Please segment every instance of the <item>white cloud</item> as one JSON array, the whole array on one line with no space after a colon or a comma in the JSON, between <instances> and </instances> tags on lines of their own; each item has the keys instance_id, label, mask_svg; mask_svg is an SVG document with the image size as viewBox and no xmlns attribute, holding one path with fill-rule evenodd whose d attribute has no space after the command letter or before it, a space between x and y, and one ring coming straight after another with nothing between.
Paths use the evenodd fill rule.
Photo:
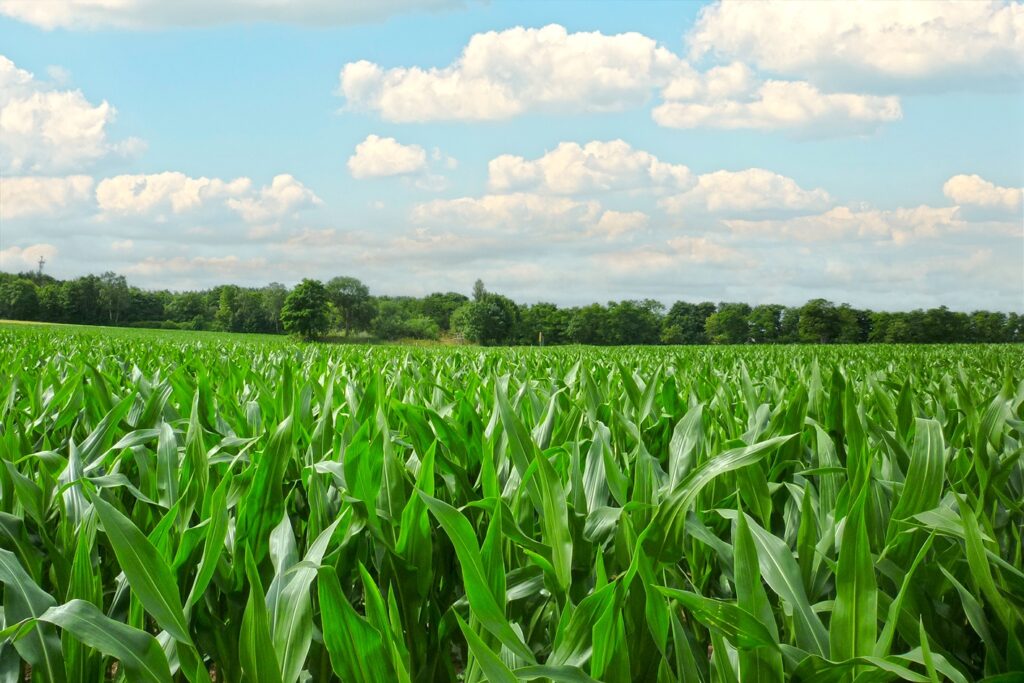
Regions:
<instances>
[{"instance_id":1,"label":"white cloud","mask_svg":"<svg viewBox=\"0 0 1024 683\"><path fill-rule=\"evenodd\" d=\"M322 200L313 192L292 176L288 174L280 174L273 178L271 185L262 187L257 195L238 198L233 197L227 200L227 205L241 215L245 221L252 223L271 221L303 209L322 205Z\"/></svg>"},{"instance_id":2,"label":"white cloud","mask_svg":"<svg viewBox=\"0 0 1024 683\"><path fill-rule=\"evenodd\" d=\"M356 146L354 154L348 159L347 165L352 176L357 179L411 174L423 171L427 164L427 154L423 147L416 145L405 145L400 143L393 137L381 137L371 134Z\"/></svg>"},{"instance_id":3,"label":"white cloud","mask_svg":"<svg viewBox=\"0 0 1024 683\"><path fill-rule=\"evenodd\" d=\"M832 203L829 194L823 189L804 190L791 178L758 167L735 172L723 170L700 175L693 190L662 199L659 205L669 213L681 213L692 207L714 213L729 213L733 214L775 210L796 211L820 210Z\"/></svg>"},{"instance_id":4,"label":"white cloud","mask_svg":"<svg viewBox=\"0 0 1024 683\"><path fill-rule=\"evenodd\" d=\"M456 62L442 68L402 67L387 69L365 60L346 64L340 74L340 89L351 108L378 112L385 120L404 122L438 120L491 120L508 118L530 110L561 111L613 111L644 104L654 87L668 82L681 63L677 56L648 37L635 32L608 36L599 32L570 33L560 25L552 24L539 29L518 27L502 31L474 34Z\"/></svg>"},{"instance_id":5,"label":"white cloud","mask_svg":"<svg viewBox=\"0 0 1024 683\"><path fill-rule=\"evenodd\" d=\"M144 144L136 139L115 143L108 140L107 129L116 116L116 111L106 100L97 105L90 103L80 90L60 90L38 80L29 72L19 68L9 59L0 54L0 169L15 173L58 172L93 162L111 153L135 154Z\"/></svg>"},{"instance_id":6,"label":"white cloud","mask_svg":"<svg viewBox=\"0 0 1024 683\"><path fill-rule=\"evenodd\" d=\"M497 191L536 189L557 194L574 194L655 187L659 186L675 189L685 188L692 184L692 175L687 167L663 162L648 152L633 149L629 144L621 140L591 141L582 146L574 142L562 142L555 149L532 161L519 156L503 155L491 160L488 165L490 189Z\"/></svg>"},{"instance_id":7,"label":"white cloud","mask_svg":"<svg viewBox=\"0 0 1024 683\"><path fill-rule=\"evenodd\" d=\"M314 25L341 25L380 21L392 15L418 10L433 11L460 6L460 0L375 0L371 2L340 2L336 0L222 0L217 3L198 0L51 0L0 0L0 13L46 29L61 28L153 28L169 26L197 26L236 22L275 22Z\"/></svg>"},{"instance_id":8,"label":"white cloud","mask_svg":"<svg viewBox=\"0 0 1024 683\"><path fill-rule=\"evenodd\" d=\"M690 101L671 100L656 107L652 113L655 122L662 126L674 128L690 128L705 127L731 129L747 128L764 130L797 129L826 133L849 132L869 132L881 124L902 119L902 110L898 97L840 93L824 93L807 82L771 80L755 85L745 81L732 82L722 81L731 88L711 87L690 88L678 82L666 88L665 97L692 92Z\"/></svg>"},{"instance_id":9,"label":"white cloud","mask_svg":"<svg viewBox=\"0 0 1024 683\"><path fill-rule=\"evenodd\" d=\"M165 221L172 215L184 214L204 209L228 208L250 223L272 221L299 210L321 204L321 199L291 175L283 174L275 176L270 184L255 191L249 178L241 177L230 180L203 177L193 178L179 172L164 172L159 174L122 175L102 180L97 186L96 197L100 210L108 216L143 216Z\"/></svg>"},{"instance_id":10,"label":"white cloud","mask_svg":"<svg viewBox=\"0 0 1024 683\"><path fill-rule=\"evenodd\" d=\"M365 60L346 64L341 72L340 89L351 109L374 111L386 120L401 122L441 120L499 120L530 112L580 112L613 111L643 106L658 90L666 101L654 109L653 117L660 126L681 128L704 127L774 129L810 128L824 134L867 132L903 116L897 97L823 91L804 81L760 80L748 66L738 62L699 72L674 53L643 34L569 33L564 27L554 24L539 28L516 28L473 35L458 59L444 68L397 67L389 69Z\"/></svg>"},{"instance_id":11,"label":"white cloud","mask_svg":"<svg viewBox=\"0 0 1024 683\"><path fill-rule=\"evenodd\" d=\"M647 228L649 223L649 215L640 211L634 211L624 212L612 210L605 210L587 234L604 238L609 241L613 241L623 237L628 237Z\"/></svg>"},{"instance_id":12,"label":"white cloud","mask_svg":"<svg viewBox=\"0 0 1024 683\"><path fill-rule=\"evenodd\" d=\"M478 197L464 197L453 199L440 199L416 205L411 212L413 222L421 225L443 227L457 226L477 230L497 230L513 233L524 233L547 230L556 233L567 232L584 223L591 223L599 217L600 205L595 201L580 202L574 199L527 193L491 194Z\"/></svg>"},{"instance_id":13,"label":"white cloud","mask_svg":"<svg viewBox=\"0 0 1024 683\"><path fill-rule=\"evenodd\" d=\"M222 277L245 274L252 270L265 268L267 262L265 258L242 259L235 255L213 257L199 256L192 257L178 256L166 258L150 257L123 268L124 274L150 277L161 275L173 274L178 276L192 274L212 275Z\"/></svg>"},{"instance_id":14,"label":"white cloud","mask_svg":"<svg viewBox=\"0 0 1024 683\"><path fill-rule=\"evenodd\" d=\"M35 244L24 247L13 246L0 250L0 269L13 271L28 268L35 269L41 257L50 262L58 253L58 249L54 245L42 243L44 244Z\"/></svg>"},{"instance_id":15,"label":"white cloud","mask_svg":"<svg viewBox=\"0 0 1024 683\"><path fill-rule=\"evenodd\" d=\"M18 177L7 177L0 179L0 218L7 220L37 215L52 215L90 202L92 198L93 179L85 174L65 177L40 177L36 176Z\"/></svg>"},{"instance_id":16,"label":"white cloud","mask_svg":"<svg viewBox=\"0 0 1024 683\"><path fill-rule=\"evenodd\" d=\"M997 0L910 2L748 2L725 0L704 7L694 28L687 37L694 58L709 54L741 60L775 73L805 77L819 83L834 82L837 77L848 76L860 82L880 81L891 83L931 80L936 83L957 79L962 84L1003 77L1020 78L1024 73L1024 4Z\"/></svg>"},{"instance_id":17,"label":"white cloud","mask_svg":"<svg viewBox=\"0 0 1024 683\"><path fill-rule=\"evenodd\" d=\"M124 252L129 252L133 250L134 246L133 240L127 239L123 240L116 240L111 243L111 249L115 251Z\"/></svg>"},{"instance_id":18,"label":"white cloud","mask_svg":"<svg viewBox=\"0 0 1024 683\"><path fill-rule=\"evenodd\" d=\"M991 208L998 208L1011 210L1020 209L1024 193L1024 189L1020 188L1001 187L976 175L966 175L962 174L951 177L943 186L943 194L954 202L961 205L970 205Z\"/></svg>"},{"instance_id":19,"label":"white cloud","mask_svg":"<svg viewBox=\"0 0 1024 683\"><path fill-rule=\"evenodd\" d=\"M971 228L971 224L964 220L957 207L941 207L920 206L911 208L899 208L891 210L867 209L855 209L848 207L835 207L823 213L783 220L746 220L736 219L723 221L724 225L738 235L748 237L761 237L774 240L788 238L807 242L861 239L870 241L903 244L919 238L935 238L954 232L962 232Z\"/></svg>"},{"instance_id":20,"label":"white cloud","mask_svg":"<svg viewBox=\"0 0 1024 683\"><path fill-rule=\"evenodd\" d=\"M164 172L150 175L121 175L102 180L97 186L96 197L101 210L108 213L127 215L138 215L170 211L176 215L196 209L211 201L243 195L251 190L251 180L243 177L228 181L215 178L192 178L180 172Z\"/></svg>"},{"instance_id":21,"label":"white cloud","mask_svg":"<svg viewBox=\"0 0 1024 683\"><path fill-rule=\"evenodd\" d=\"M681 236L666 241L663 245L652 245L624 252L614 252L598 255L596 260L617 274L646 274L681 268L688 265L700 265L711 264L723 266L742 267L750 265L750 258L737 250L707 237Z\"/></svg>"}]
</instances>

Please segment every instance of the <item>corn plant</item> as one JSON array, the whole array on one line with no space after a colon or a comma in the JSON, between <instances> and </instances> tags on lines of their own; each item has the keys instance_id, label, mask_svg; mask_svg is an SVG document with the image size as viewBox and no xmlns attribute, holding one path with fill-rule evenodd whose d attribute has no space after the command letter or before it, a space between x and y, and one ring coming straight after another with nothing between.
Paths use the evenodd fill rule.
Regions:
<instances>
[{"instance_id":1,"label":"corn plant","mask_svg":"<svg viewBox=\"0 0 1024 683\"><path fill-rule=\"evenodd\" d=\"M3 586L0 681L225 683L513 681L1010 681L1024 669L1024 579L1021 536L1024 523L1024 349L1018 346L470 349L298 345L259 338L21 327L0 329L0 581Z\"/></svg>"}]
</instances>

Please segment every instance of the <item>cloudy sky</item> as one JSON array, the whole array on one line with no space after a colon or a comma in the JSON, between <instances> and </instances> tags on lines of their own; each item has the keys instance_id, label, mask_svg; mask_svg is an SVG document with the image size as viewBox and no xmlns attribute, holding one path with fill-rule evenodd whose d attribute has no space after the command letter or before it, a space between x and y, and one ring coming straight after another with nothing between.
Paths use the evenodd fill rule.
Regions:
<instances>
[{"instance_id":1,"label":"cloudy sky","mask_svg":"<svg viewBox=\"0 0 1024 683\"><path fill-rule=\"evenodd\" d=\"M707 3L459 2L455 0L379 0L370 4L328 0L0 0L0 268L26 270L45 255L47 272L62 277L114 269L140 286L182 289L228 282L254 285L344 274L359 276L378 294L468 291L476 278L520 300L571 304L627 298L799 303L816 296L889 310L933 305L1024 311L1024 4L1019 2Z\"/></svg>"}]
</instances>

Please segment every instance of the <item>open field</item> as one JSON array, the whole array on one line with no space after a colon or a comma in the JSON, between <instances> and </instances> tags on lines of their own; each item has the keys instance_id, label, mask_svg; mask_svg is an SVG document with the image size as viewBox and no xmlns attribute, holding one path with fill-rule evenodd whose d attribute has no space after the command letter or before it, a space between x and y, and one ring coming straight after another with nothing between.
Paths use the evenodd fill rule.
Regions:
<instances>
[{"instance_id":1,"label":"open field","mask_svg":"<svg viewBox=\"0 0 1024 683\"><path fill-rule=\"evenodd\" d=\"M0 330L0 580L4 587L0 681L20 680L30 667L35 681L316 681L765 681L1010 680L1024 668L1024 464L1024 346L831 346L500 349L299 345L280 337L4 324Z\"/></svg>"}]
</instances>

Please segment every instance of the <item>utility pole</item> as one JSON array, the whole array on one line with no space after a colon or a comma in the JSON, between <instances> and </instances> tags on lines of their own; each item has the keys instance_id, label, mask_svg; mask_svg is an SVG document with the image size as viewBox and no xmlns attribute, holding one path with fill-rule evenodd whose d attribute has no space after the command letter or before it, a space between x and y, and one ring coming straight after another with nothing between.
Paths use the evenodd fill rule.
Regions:
<instances>
[{"instance_id":1,"label":"utility pole","mask_svg":"<svg viewBox=\"0 0 1024 683\"><path fill-rule=\"evenodd\" d=\"M40 255L38 262L38 275L41 279L43 272L43 268L46 262L44 257Z\"/></svg>"}]
</instances>

